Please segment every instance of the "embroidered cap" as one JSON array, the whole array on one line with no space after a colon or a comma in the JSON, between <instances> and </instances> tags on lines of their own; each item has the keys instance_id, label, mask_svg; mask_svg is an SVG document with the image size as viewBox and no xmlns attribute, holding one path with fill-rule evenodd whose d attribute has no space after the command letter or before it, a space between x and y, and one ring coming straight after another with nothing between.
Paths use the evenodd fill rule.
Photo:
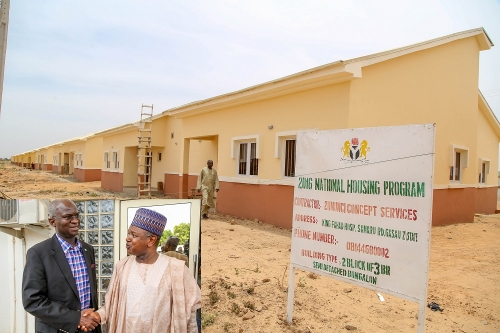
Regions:
<instances>
[{"instance_id":1,"label":"embroidered cap","mask_svg":"<svg viewBox=\"0 0 500 333\"><path fill-rule=\"evenodd\" d=\"M137 211L132 221L131 226L135 226L142 229L150 232L156 235L161 236L165 227L167 220L165 216L159 213L149 209L143 208L137 209Z\"/></svg>"}]
</instances>

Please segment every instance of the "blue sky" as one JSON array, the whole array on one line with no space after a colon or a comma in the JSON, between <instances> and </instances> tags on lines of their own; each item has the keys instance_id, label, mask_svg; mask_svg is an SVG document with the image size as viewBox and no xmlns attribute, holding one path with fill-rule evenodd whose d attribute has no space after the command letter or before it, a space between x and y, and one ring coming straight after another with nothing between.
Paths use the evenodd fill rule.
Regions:
<instances>
[{"instance_id":1,"label":"blue sky","mask_svg":"<svg viewBox=\"0 0 500 333\"><path fill-rule=\"evenodd\" d=\"M482 26L497 46L481 53L479 86L496 115L500 119L500 0L465 1L461 0L327 1L182 1L124 0L118 1L12 0L11 5L2 108L0 116L0 157L6 157L54 143L138 120L141 103L154 104L156 114L169 108L247 87L331 62L379 52Z\"/></svg>"}]
</instances>

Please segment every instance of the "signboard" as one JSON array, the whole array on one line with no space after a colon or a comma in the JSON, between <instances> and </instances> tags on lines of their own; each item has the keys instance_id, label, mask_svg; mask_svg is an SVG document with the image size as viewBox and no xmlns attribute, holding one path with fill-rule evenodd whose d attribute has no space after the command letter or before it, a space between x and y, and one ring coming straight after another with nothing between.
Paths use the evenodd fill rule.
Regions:
<instances>
[{"instance_id":1,"label":"signboard","mask_svg":"<svg viewBox=\"0 0 500 333\"><path fill-rule=\"evenodd\" d=\"M435 126L431 124L312 132L297 133L296 177L293 207L293 225L291 255L291 266L327 276L420 303L426 300L432 206L434 138Z\"/></svg>"}]
</instances>

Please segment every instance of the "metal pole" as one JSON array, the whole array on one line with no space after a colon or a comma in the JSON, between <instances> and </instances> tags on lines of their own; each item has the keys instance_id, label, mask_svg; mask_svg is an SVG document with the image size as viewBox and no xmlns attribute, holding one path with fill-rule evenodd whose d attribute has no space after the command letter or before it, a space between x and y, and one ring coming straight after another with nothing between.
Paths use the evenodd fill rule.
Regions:
<instances>
[{"instance_id":1,"label":"metal pole","mask_svg":"<svg viewBox=\"0 0 500 333\"><path fill-rule=\"evenodd\" d=\"M9 17L10 0L0 0L0 113L1 111L2 98L3 88L4 73L7 41Z\"/></svg>"},{"instance_id":2,"label":"metal pole","mask_svg":"<svg viewBox=\"0 0 500 333\"><path fill-rule=\"evenodd\" d=\"M424 333L425 331L425 319L426 313L425 315L426 307L426 302L425 300L421 301L423 300L419 301L418 321L417 333Z\"/></svg>"}]
</instances>

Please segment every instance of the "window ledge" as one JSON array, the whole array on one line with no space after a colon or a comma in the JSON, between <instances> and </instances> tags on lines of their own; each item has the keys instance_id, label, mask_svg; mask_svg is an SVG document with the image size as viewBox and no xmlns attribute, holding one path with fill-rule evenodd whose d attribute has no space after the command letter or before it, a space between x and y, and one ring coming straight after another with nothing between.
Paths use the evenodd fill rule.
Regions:
<instances>
[{"instance_id":1,"label":"window ledge","mask_svg":"<svg viewBox=\"0 0 500 333\"><path fill-rule=\"evenodd\" d=\"M485 188L498 187L497 185L477 184L465 184L457 183L455 184L447 184L441 185L437 184L433 185L433 189L439 190L446 189L450 189L457 188L455 189L464 188Z\"/></svg>"},{"instance_id":2,"label":"window ledge","mask_svg":"<svg viewBox=\"0 0 500 333\"><path fill-rule=\"evenodd\" d=\"M107 172L111 172L116 173L121 171L117 169L103 169L101 170Z\"/></svg>"}]
</instances>

